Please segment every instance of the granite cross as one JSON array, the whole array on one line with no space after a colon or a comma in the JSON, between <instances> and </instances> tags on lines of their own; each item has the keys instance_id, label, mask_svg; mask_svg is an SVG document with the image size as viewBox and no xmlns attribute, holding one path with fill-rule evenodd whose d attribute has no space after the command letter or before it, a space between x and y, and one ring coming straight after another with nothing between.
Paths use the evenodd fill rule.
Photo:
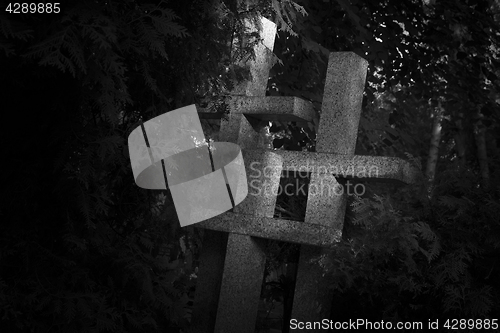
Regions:
<instances>
[{"instance_id":1,"label":"granite cross","mask_svg":"<svg viewBox=\"0 0 500 333\"><path fill-rule=\"evenodd\" d=\"M340 240L345 212L346 196L344 190L332 195L332 190L341 189L336 177L375 178L407 183L412 182L418 172L408 163L398 158L363 156L354 155L367 67L367 61L351 52L330 53L315 153L279 150L259 149L260 136L252 126L256 121L283 121L311 122L315 114L311 103L296 97L277 97L265 96L276 27L272 22L263 19L263 43L256 47L256 58L250 64L253 79L239 87L244 94L231 96L229 118L221 123L219 140L237 143L242 149L250 189L246 199L232 211L197 224L205 230L193 311L192 332L240 333L254 333L265 262L264 244L266 239L271 239L302 244L293 303L292 318L302 321L319 321L328 317L331 300L321 267L313 262L324 250ZM282 171L308 171L310 175L309 188L325 188L329 191L309 191L304 222L300 222L273 218L277 192ZM252 182L261 186L252 187Z\"/></svg>"}]
</instances>

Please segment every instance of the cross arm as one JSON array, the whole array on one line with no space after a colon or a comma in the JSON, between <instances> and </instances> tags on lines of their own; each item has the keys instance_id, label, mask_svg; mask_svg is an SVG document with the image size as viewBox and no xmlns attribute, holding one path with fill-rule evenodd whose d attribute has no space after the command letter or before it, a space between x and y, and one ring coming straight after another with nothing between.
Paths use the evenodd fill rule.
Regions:
<instances>
[{"instance_id":1,"label":"cross arm","mask_svg":"<svg viewBox=\"0 0 500 333\"><path fill-rule=\"evenodd\" d=\"M283 158L283 170L324 173L328 173L345 178L356 178L362 180L370 180L396 182L407 184L415 183L420 172L416 167L412 165L407 161L396 157L366 156L357 155L353 156L348 156L337 154L333 154L306 152L302 152L279 150L272 151L278 154Z\"/></svg>"},{"instance_id":2,"label":"cross arm","mask_svg":"<svg viewBox=\"0 0 500 333\"><path fill-rule=\"evenodd\" d=\"M232 96L230 102L232 112L243 114L246 116L262 120L290 122L292 121L299 122L312 122L315 116L315 112L312 103L297 97L269 96L265 97L253 96ZM200 109L199 115L201 119L221 119L222 113L206 113L204 109Z\"/></svg>"},{"instance_id":3,"label":"cross arm","mask_svg":"<svg viewBox=\"0 0 500 333\"><path fill-rule=\"evenodd\" d=\"M228 232L269 239L273 239L292 243L313 245L323 247L331 247L341 239L341 230L322 225L288 220L264 217L259 217L250 215L227 212L197 224L197 227L218 231Z\"/></svg>"},{"instance_id":4,"label":"cross arm","mask_svg":"<svg viewBox=\"0 0 500 333\"><path fill-rule=\"evenodd\" d=\"M312 122L315 115L312 103L298 97L276 96L259 97L247 96L238 96L231 99L235 106L234 110L247 116L249 116L263 120L276 121L283 121Z\"/></svg>"}]
</instances>

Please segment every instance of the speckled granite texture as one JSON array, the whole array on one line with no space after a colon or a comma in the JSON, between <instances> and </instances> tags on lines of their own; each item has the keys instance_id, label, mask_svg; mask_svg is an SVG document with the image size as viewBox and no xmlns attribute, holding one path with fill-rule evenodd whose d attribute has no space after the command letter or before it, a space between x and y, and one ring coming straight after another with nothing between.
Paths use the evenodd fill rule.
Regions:
<instances>
[{"instance_id":1,"label":"speckled granite texture","mask_svg":"<svg viewBox=\"0 0 500 333\"><path fill-rule=\"evenodd\" d=\"M334 52L330 54L326 78L321 111L321 118L318 131L318 137L321 136L321 140L317 140L316 147L316 152L344 154L354 154L358 131L359 120L360 118L368 62L364 59L351 52Z\"/></svg>"},{"instance_id":2,"label":"speckled granite texture","mask_svg":"<svg viewBox=\"0 0 500 333\"><path fill-rule=\"evenodd\" d=\"M308 161L308 155L314 163L316 169L311 169L310 183L318 187L325 182L328 188L341 186L330 173L325 173L322 169L332 169L339 165L327 163L331 153L342 155L347 162L353 156L356 143L368 61L351 52L330 53L319 126L316 142L316 154L303 154L299 160L288 154L291 163L298 167ZM304 244L301 248L298 266L292 317L300 321L320 321L324 318L329 318L332 299L328 287L328 281L323 278L324 272L318 264L311 264L322 256L329 254L327 250ZM336 230L342 231L345 212L347 196L343 191L336 195L331 196L326 193L308 197L305 219L305 223L314 223L329 226ZM351 164L353 168L359 165Z\"/></svg>"},{"instance_id":3,"label":"speckled granite texture","mask_svg":"<svg viewBox=\"0 0 500 333\"><path fill-rule=\"evenodd\" d=\"M230 104L235 113L240 113L260 119L265 120L274 120L286 122L291 121L297 121L301 122L308 121L313 121L314 113L313 105L309 102L300 98L296 97L268 96L264 97L237 96L232 98Z\"/></svg>"},{"instance_id":4,"label":"speckled granite texture","mask_svg":"<svg viewBox=\"0 0 500 333\"><path fill-rule=\"evenodd\" d=\"M321 174L329 173L342 178L354 178L366 180L373 180L386 181L405 184L410 184L415 182L420 171L407 161L395 157L328 154L317 152L303 152L276 150L275 152L283 158L283 170L311 172L315 172Z\"/></svg>"},{"instance_id":5,"label":"speckled granite texture","mask_svg":"<svg viewBox=\"0 0 500 333\"><path fill-rule=\"evenodd\" d=\"M395 182L408 184L415 181L419 171L407 162L397 158L354 155L367 68L367 61L351 52L331 53L328 67L315 153L277 150L266 151L259 134L255 129L255 121L295 121L303 123L312 121L315 116L311 103L295 97L265 97L265 90L269 68L269 54L261 50L258 59L251 63L253 77L252 82L242 84L230 101L230 114L227 120L221 120L219 140L237 143L242 148L250 195L232 212L228 212L197 224L208 232L204 242L195 304L200 303L193 312L193 321L198 332L231 332L253 333L256 317L265 261L264 248L266 238L302 244L298 267L292 318L305 321L320 321L324 318L329 318L331 299L321 267L313 262L321 256L329 255L329 249L341 238L347 195L331 192L343 189L344 181L339 181L334 177ZM305 171L310 173L309 193L304 223L273 218L277 187L283 170ZM270 38L271 33L267 30L263 35Z\"/></svg>"},{"instance_id":6,"label":"speckled granite texture","mask_svg":"<svg viewBox=\"0 0 500 333\"><path fill-rule=\"evenodd\" d=\"M199 333L254 333L265 262L265 240L247 234L227 233L207 230L209 236L204 238L196 293L194 303L192 324L189 331ZM235 110L234 102L227 121L222 119L219 136L219 141L236 143L242 148L248 179L268 183L271 192L258 195L250 195L239 205L235 207L235 211L261 217L273 217L276 196L272 195L272 187L278 187L281 171L281 157L271 152L246 150L259 148L259 133L255 132L248 118ZM276 30L276 25L266 19L262 19L262 43L257 44L254 50L256 58L248 63L252 77L250 81L239 84L231 94L236 95L254 96L253 101L265 97ZM275 168L257 176L248 172L251 168L262 171L267 166ZM253 161L257 165L250 166ZM251 30L257 29L250 26ZM235 96L233 101L239 98Z\"/></svg>"},{"instance_id":7,"label":"speckled granite texture","mask_svg":"<svg viewBox=\"0 0 500 333\"><path fill-rule=\"evenodd\" d=\"M256 217L244 214L236 214L228 212L199 223L201 227L212 230L230 232L264 238L280 240L293 243L304 244L326 247L332 247L341 239L341 231L337 229L317 224L306 223L281 219L262 217Z\"/></svg>"}]
</instances>

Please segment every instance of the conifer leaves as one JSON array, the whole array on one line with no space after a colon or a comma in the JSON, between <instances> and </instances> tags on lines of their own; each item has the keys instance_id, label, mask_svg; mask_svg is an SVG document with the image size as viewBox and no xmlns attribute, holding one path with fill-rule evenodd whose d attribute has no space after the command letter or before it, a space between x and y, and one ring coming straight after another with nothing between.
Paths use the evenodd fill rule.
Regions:
<instances>
[{"instance_id":1,"label":"conifer leaves","mask_svg":"<svg viewBox=\"0 0 500 333\"><path fill-rule=\"evenodd\" d=\"M179 19L179 17L173 13L170 9L161 7L165 1L161 1L159 5L154 8L150 10L147 9L154 6L150 5L145 5L141 7L147 13L145 16L150 18L152 22L153 27L164 37L169 37L173 36L176 37L181 38L189 36L187 32L186 28L176 23L175 20Z\"/></svg>"},{"instance_id":2,"label":"conifer leaves","mask_svg":"<svg viewBox=\"0 0 500 333\"><path fill-rule=\"evenodd\" d=\"M25 41L32 37L33 30L27 27L23 24L19 22L15 21L11 21L4 13L0 13L0 33L6 38L11 38L20 39Z\"/></svg>"},{"instance_id":3,"label":"conifer leaves","mask_svg":"<svg viewBox=\"0 0 500 333\"><path fill-rule=\"evenodd\" d=\"M165 41L161 39L160 33L153 28L147 25L142 22L139 23L140 29L139 38L144 41L149 49L153 54L153 55L157 54L166 60L168 60L168 56L165 47Z\"/></svg>"},{"instance_id":4,"label":"conifer leaves","mask_svg":"<svg viewBox=\"0 0 500 333\"><path fill-rule=\"evenodd\" d=\"M158 5L149 4L135 5L134 3L128 4L99 3L84 1L67 10L62 18L51 21L47 35L38 34L38 40L24 56L35 60L41 65L53 66L63 72L68 72L74 77L82 78L82 84L89 89L90 104L96 103L109 121L117 123L118 108L134 103L128 92L126 80L129 80L127 66L138 62L141 66L141 73L146 86L161 99L166 99L157 86L149 67L145 65L158 57L165 63L169 58L166 44L174 39L188 36L187 29L175 22L178 18L172 10L166 7L163 0ZM13 22L1 20L0 31L4 36L25 39L30 36L30 30L15 26ZM7 53L11 53L8 45L0 43L0 47Z\"/></svg>"},{"instance_id":5,"label":"conifer leaves","mask_svg":"<svg viewBox=\"0 0 500 333\"><path fill-rule=\"evenodd\" d=\"M276 0L272 0L272 8L276 14L277 24L279 28L287 32L294 37L298 36L297 32L294 31L292 27L294 26L297 18L297 12L303 16L308 15L305 9L301 6L291 0L286 0L282 1Z\"/></svg>"},{"instance_id":6,"label":"conifer leaves","mask_svg":"<svg viewBox=\"0 0 500 333\"><path fill-rule=\"evenodd\" d=\"M139 6L139 9L135 12L139 15L130 21L133 24L137 31L137 40L145 42L150 51L166 60L169 58L166 51L165 46L168 39L173 37L182 38L189 36L187 32L186 28L173 21L179 18L172 10L164 7L165 2L161 1L158 5L147 4Z\"/></svg>"},{"instance_id":7,"label":"conifer leaves","mask_svg":"<svg viewBox=\"0 0 500 333\"><path fill-rule=\"evenodd\" d=\"M0 50L3 50L6 56L14 55L15 53L14 47L11 43L7 43L4 38L8 39L11 38L26 41L33 36L33 31L20 22L10 20L8 16L3 13L0 13Z\"/></svg>"},{"instance_id":8,"label":"conifer leaves","mask_svg":"<svg viewBox=\"0 0 500 333\"><path fill-rule=\"evenodd\" d=\"M117 30L117 22L113 20L97 7L91 6L85 4L85 5L74 7L68 11L61 20L62 25L68 25L77 27L82 39L87 42L86 44L92 48L103 49L111 49L117 42L118 35Z\"/></svg>"},{"instance_id":9,"label":"conifer leaves","mask_svg":"<svg viewBox=\"0 0 500 333\"><path fill-rule=\"evenodd\" d=\"M419 246L419 250L425 255L429 263L433 260L436 259L440 252L441 247L439 241L438 237L434 231L430 227L427 223L419 221L413 224L414 229L417 234L422 238L422 243L427 243L425 247L426 248Z\"/></svg>"},{"instance_id":10,"label":"conifer leaves","mask_svg":"<svg viewBox=\"0 0 500 333\"><path fill-rule=\"evenodd\" d=\"M471 318L480 318L488 316L494 304L492 289L491 286L475 287L459 285L455 284L456 285L447 285L445 288L444 306L448 314L454 314L452 313L462 314Z\"/></svg>"},{"instance_id":11,"label":"conifer leaves","mask_svg":"<svg viewBox=\"0 0 500 333\"><path fill-rule=\"evenodd\" d=\"M360 283L356 281L357 275L351 276L368 265L367 271L373 271L380 267L385 267L385 271L374 274L381 275L400 290L420 294L424 292L435 295L441 299L441 310L447 314L475 317L482 317L490 315L495 307L493 289L489 283L482 283L475 268L481 267L481 274L488 276L495 265L491 264L485 268L480 265L478 259L488 247L495 249L495 245L488 242L488 236L482 235L485 221L491 221L496 213L482 209L478 203L483 200L488 202L489 198L484 198L469 187L458 186L459 178L445 180L438 188L442 195L436 198L431 207L413 217L405 217L391 206L389 198L376 196L372 199L357 198L353 204L355 219L353 223L365 231L357 233L349 243L345 244L346 248L339 246L336 266L338 281L350 282L359 292ZM395 266L405 269L408 273L391 275L391 270L382 263L390 263L396 258L400 263ZM376 277L370 277L370 293L374 294L377 283ZM347 249L354 258L350 258L342 251ZM342 288L342 282L337 282L336 288ZM352 261L356 264L356 269L351 268Z\"/></svg>"},{"instance_id":12,"label":"conifer leaves","mask_svg":"<svg viewBox=\"0 0 500 333\"><path fill-rule=\"evenodd\" d=\"M140 66L140 70L146 84L149 88L150 90L159 95L161 94L161 93L158 87L157 82L153 77L151 73L150 67L147 63L146 61L142 61Z\"/></svg>"},{"instance_id":13,"label":"conifer leaves","mask_svg":"<svg viewBox=\"0 0 500 333\"><path fill-rule=\"evenodd\" d=\"M422 221L416 221L412 218L403 216L401 212L393 208L388 199L374 194L374 199L362 199L357 197L352 204L354 212L356 213L353 224L362 226L366 230L370 230L370 242L377 242L371 245L375 248L382 249L386 246L394 247L394 251L400 251L404 256L403 262L406 263L409 270L414 270L415 264L413 257L419 252L425 255L429 263L439 255L440 247L438 237L428 224Z\"/></svg>"},{"instance_id":14,"label":"conifer leaves","mask_svg":"<svg viewBox=\"0 0 500 333\"><path fill-rule=\"evenodd\" d=\"M371 198L367 197L363 198L356 197L351 205L354 213L354 219L348 231L343 231L348 238L337 247L332 258L333 262L327 264L334 276L334 288L341 292L347 292L350 288L359 294L367 293L372 298L383 300L384 310L388 315L396 313L401 314L406 310L401 306L401 295L419 295L433 289L429 286L427 270L438 261L441 253L441 241L438 235L427 222L422 220L417 216L411 216L409 212L398 209L398 201L392 199L388 196L373 195ZM412 301L408 308L421 306L418 302Z\"/></svg>"},{"instance_id":15,"label":"conifer leaves","mask_svg":"<svg viewBox=\"0 0 500 333\"><path fill-rule=\"evenodd\" d=\"M79 70L86 74L86 66L80 40L77 32L75 26L66 26L53 33L53 34L31 47L27 54L24 55L30 58L39 59L39 64L54 66L63 72L69 71L74 78L77 74L77 70Z\"/></svg>"}]
</instances>

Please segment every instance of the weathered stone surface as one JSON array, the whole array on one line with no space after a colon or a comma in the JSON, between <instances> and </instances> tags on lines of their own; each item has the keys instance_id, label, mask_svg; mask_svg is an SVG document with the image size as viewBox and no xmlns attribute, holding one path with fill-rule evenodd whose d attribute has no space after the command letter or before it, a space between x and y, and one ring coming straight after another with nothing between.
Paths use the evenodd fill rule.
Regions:
<instances>
[{"instance_id":1,"label":"weathered stone surface","mask_svg":"<svg viewBox=\"0 0 500 333\"><path fill-rule=\"evenodd\" d=\"M245 114L246 116L261 120L291 122L312 122L316 115L312 103L303 99L298 97L278 96L267 96L263 97L255 96L232 96L229 100L229 105L231 114ZM200 119L219 119L223 118L223 113L212 113L206 108L197 107ZM223 125L228 127L228 124Z\"/></svg>"},{"instance_id":2,"label":"weathered stone surface","mask_svg":"<svg viewBox=\"0 0 500 333\"><path fill-rule=\"evenodd\" d=\"M304 152L277 150L274 152L283 158L283 170L287 170L301 172L315 172L319 174L329 173L342 178L354 178L364 180L369 180L386 181L407 184L415 183L420 172L416 167L412 166L409 162L396 157L348 155L334 154L328 154L317 152Z\"/></svg>"},{"instance_id":3,"label":"weathered stone surface","mask_svg":"<svg viewBox=\"0 0 500 333\"><path fill-rule=\"evenodd\" d=\"M309 122L313 120L315 113L312 103L297 97L268 96L264 97L237 96L231 99L231 109L236 113L240 113L257 118L262 120L292 122L290 121L303 122Z\"/></svg>"},{"instance_id":4,"label":"weathered stone surface","mask_svg":"<svg viewBox=\"0 0 500 333\"><path fill-rule=\"evenodd\" d=\"M234 95L255 96L265 96L269 76L269 72L272 66L272 61L274 44L276 33L276 25L271 21L265 18L261 18L260 22L261 26L260 32L261 42L254 46L254 50L255 58L249 61L246 65L250 68L251 80L242 82L236 85L234 89L231 93ZM246 27L249 32L257 32L258 28L251 22L247 20Z\"/></svg>"},{"instance_id":5,"label":"weathered stone surface","mask_svg":"<svg viewBox=\"0 0 500 333\"><path fill-rule=\"evenodd\" d=\"M324 247L332 247L341 239L341 230L322 225L288 220L264 217L259 217L243 214L236 214L228 212L199 223L196 226L206 229L236 233L244 235L249 235L257 237L284 241L292 243L313 245Z\"/></svg>"},{"instance_id":6,"label":"weathered stone surface","mask_svg":"<svg viewBox=\"0 0 500 333\"><path fill-rule=\"evenodd\" d=\"M367 67L367 61L351 52L330 53L327 75L325 84L321 115L316 144L316 152L321 153L331 153L352 156L355 148ZM328 252L305 244L301 249L298 268L292 317L300 321L320 321L330 315L331 297L328 286L328 281L322 278L324 274L323 269L317 264L311 264ZM306 208L305 223L321 224L341 231L344 219L347 196L344 191L341 195L331 196L323 192L316 195L309 195ZM323 185L332 189L341 186L335 178L327 173L319 173L313 170L310 179L310 185L319 188ZM312 332L321 332L318 328Z\"/></svg>"},{"instance_id":7,"label":"weathered stone surface","mask_svg":"<svg viewBox=\"0 0 500 333\"><path fill-rule=\"evenodd\" d=\"M208 264L202 264L204 268L213 263L213 271L205 268L204 275L199 274L195 303L203 302L199 309L210 309L210 317L199 312L193 315L193 320L196 324L195 331L202 333L230 333L234 332L245 333L254 333L259 299L265 264L264 240L243 234L229 233L226 240L221 236L212 235L204 239L201 260L208 259ZM232 94L265 97L277 25L263 18L261 23L263 28L261 35L263 41L254 47L255 59L249 62L252 79L236 86ZM242 148L258 148L259 140L259 133L255 132L249 120L242 114L237 113L233 106L227 120L222 119L220 130L219 140L236 143ZM249 180L267 181L271 190L279 185L281 170L281 157L271 152L259 151L243 153L247 170L252 167L246 163L257 162L254 170L261 170L267 166L275 166L274 171L259 175ZM263 193L259 195L248 195L246 199L233 210L237 212L267 217L273 217L276 197L270 193ZM218 239L224 242L224 250L222 245L214 244ZM212 281L219 278L220 288ZM217 249L219 253L214 253L213 249ZM207 247L209 254L204 254ZM223 268L218 264L224 262ZM252 176L247 172L247 178Z\"/></svg>"},{"instance_id":8,"label":"weathered stone surface","mask_svg":"<svg viewBox=\"0 0 500 333\"><path fill-rule=\"evenodd\" d=\"M358 128L361 111L368 62L364 59L352 52L335 52L330 53L324 91L322 105L321 118L318 131L318 139L316 143L316 152L343 154L349 155L354 153L358 132Z\"/></svg>"},{"instance_id":9,"label":"weathered stone surface","mask_svg":"<svg viewBox=\"0 0 500 333\"><path fill-rule=\"evenodd\" d=\"M230 233L228 239L226 256L216 320L214 333L241 332L253 333L255 330L255 326L258 310L258 306L265 265L265 244L264 240L245 235Z\"/></svg>"},{"instance_id":10,"label":"weathered stone surface","mask_svg":"<svg viewBox=\"0 0 500 333\"><path fill-rule=\"evenodd\" d=\"M282 169L282 158L273 152L261 150L242 150L247 177L247 183L249 187L249 191L247 196L239 205L234 208L234 213L247 214L257 216L273 217L277 198L276 194L278 190Z\"/></svg>"},{"instance_id":11,"label":"weathered stone surface","mask_svg":"<svg viewBox=\"0 0 500 333\"><path fill-rule=\"evenodd\" d=\"M287 121L304 122L312 121L314 114L312 103L296 97L283 97L233 96L230 100L230 113L227 118L221 120L221 132L218 138L222 141L233 142L238 142L242 149L254 149L258 146L260 134L256 132L254 126L256 122L275 120L287 122Z\"/></svg>"},{"instance_id":12,"label":"weathered stone surface","mask_svg":"<svg viewBox=\"0 0 500 333\"><path fill-rule=\"evenodd\" d=\"M345 191L338 191L347 187L345 179L355 178L370 180L411 183L416 180L419 171L407 162L397 158L354 155L367 67L365 60L351 52L334 53L330 55L315 153L277 150L266 152L259 134L256 130L258 123L271 120L304 122L311 121L316 117L310 103L295 97L265 97L270 57L268 52L261 49L257 60L251 64L252 82L240 85L230 101L230 113L228 119L221 121L219 140L237 143L242 148L249 189L248 197L231 211L197 224L206 230L193 316L194 332L231 332L253 333L256 317L265 261L264 249L265 239L274 239L303 245L301 249L291 318L301 321L318 321L329 318L331 298L322 268L316 263L320 257L330 254L330 250L341 238L346 202ZM273 218L280 173L284 170L310 173L307 207L304 222L299 222ZM274 39L266 29L267 43ZM209 119L221 118L217 115L205 117Z\"/></svg>"},{"instance_id":13,"label":"weathered stone surface","mask_svg":"<svg viewBox=\"0 0 500 333\"><path fill-rule=\"evenodd\" d=\"M248 234L238 234L229 229L228 239L216 320L214 332L218 333L229 332L243 332L253 333L256 321L262 281L264 273L265 258L265 240L252 237ZM272 218L274 214L276 195L282 168L281 157L271 151L255 150L243 152L248 183L255 182L259 184L266 184L267 190L249 193L242 203L235 207L233 211L243 214ZM233 224L237 226L238 222L233 220Z\"/></svg>"}]
</instances>

